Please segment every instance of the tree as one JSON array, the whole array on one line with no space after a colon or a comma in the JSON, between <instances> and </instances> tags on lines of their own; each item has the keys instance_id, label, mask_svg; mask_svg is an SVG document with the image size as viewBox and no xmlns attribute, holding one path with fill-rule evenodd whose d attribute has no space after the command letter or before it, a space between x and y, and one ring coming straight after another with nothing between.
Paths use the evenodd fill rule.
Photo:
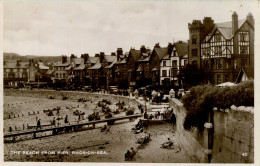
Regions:
<instances>
[{"instance_id":1,"label":"tree","mask_svg":"<svg viewBox=\"0 0 260 166\"><path fill-rule=\"evenodd\" d=\"M203 83L204 82L205 74L203 70L202 69L198 69L195 65L189 64L187 64L183 69L181 73L181 77L183 78L183 86L185 89L189 89L190 87L198 85Z\"/></svg>"}]
</instances>

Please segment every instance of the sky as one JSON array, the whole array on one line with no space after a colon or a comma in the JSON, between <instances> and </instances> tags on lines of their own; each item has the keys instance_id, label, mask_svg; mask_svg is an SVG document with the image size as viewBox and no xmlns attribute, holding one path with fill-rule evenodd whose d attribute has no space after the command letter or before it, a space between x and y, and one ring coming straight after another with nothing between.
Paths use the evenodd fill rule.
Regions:
<instances>
[{"instance_id":1,"label":"sky","mask_svg":"<svg viewBox=\"0 0 260 166\"><path fill-rule=\"evenodd\" d=\"M169 42L183 40L188 41L188 23L191 23L193 19L201 20L205 17L212 17L215 23L230 21L233 11L237 11L238 19L245 19L247 15L250 11L258 22L258 18L259 1L255 0L231 0L227 1L223 0L219 1L214 0L208 1L204 0L200 1L192 0L167 0L163 1L147 0L114 0L104 1L100 0L96 1L89 0L67 1L58 0L54 1L18 1L14 1L9 2L4 2L3 17L3 40L4 44L3 48L4 52L11 53L17 53L21 55L39 55L54 56L75 54L79 57L82 53L87 53L93 57L95 53L104 52L108 55L116 51L117 48L123 48L123 52L128 52L131 47L139 50L142 44L152 49L155 44L159 42L162 47L167 46Z\"/></svg>"}]
</instances>

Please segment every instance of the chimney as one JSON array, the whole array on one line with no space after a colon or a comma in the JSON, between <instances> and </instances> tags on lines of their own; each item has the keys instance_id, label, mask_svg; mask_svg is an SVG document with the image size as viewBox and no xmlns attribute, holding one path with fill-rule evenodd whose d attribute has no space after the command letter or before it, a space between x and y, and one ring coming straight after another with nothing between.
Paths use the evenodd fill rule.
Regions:
<instances>
[{"instance_id":1,"label":"chimney","mask_svg":"<svg viewBox=\"0 0 260 166\"><path fill-rule=\"evenodd\" d=\"M71 62L73 60L71 59L77 58L74 54L71 54L70 59Z\"/></svg>"},{"instance_id":2,"label":"chimney","mask_svg":"<svg viewBox=\"0 0 260 166\"><path fill-rule=\"evenodd\" d=\"M212 17L204 17L203 22L205 33L206 34L208 34L211 29L212 29L214 25L214 21L210 18Z\"/></svg>"},{"instance_id":3,"label":"chimney","mask_svg":"<svg viewBox=\"0 0 260 166\"><path fill-rule=\"evenodd\" d=\"M238 16L236 12L235 11L232 15L232 32L233 36L238 29Z\"/></svg>"},{"instance_id":4,"label":"chimney","mask_svg":"<svg viewBox=\"0 0 260 166\"><path fill-rule=\"evenodd\" d=\"M122 48L117 48L117 55L123 55L123 51Z\"/></svg>"},{"instance_id":5,"label":"chimney","mask_svg":"<svg viewBox=\"0 0 260 166\"><path fill-rule=\"evenodd\" d=\"M143 44L140 49L141 53L141 54L146 52L146 48Z\"/></svg>"},{"instance_id":6,"label":"chimney","mask_svg":"<svg viewBox=\"0 0 260 166\"><path fill-rule=\"evenodd\" d=\"M66 63L67 61L67 56L63 55L62 56L62 64Z\"/></svg>"},{"instance_id":7,"label":"chimney","mask_svg":"<svg viewBox=\"0 0 260 166\"><path fill-rule=\"evenodd\" d=\"M105 54L104 52L100 52L100 64L104 58Z\"/></svg>"},{"instance_id":8,"label":"chimney","mask_svg":"<svg viewBox=\"0 0 260 166\"><path fill-rule=\"evenodd\" d=\"M249 12L246 18L246 19L254 28L254 19L252 14L250 13Z\"/></svg>"},{"instance_id":9,"label":"chimney","mask_svg":"<svg viewBox=\"0 0 260 166\"><path fill-rule=\"evenodd\" d=\"M82 54L81 57L82 58L84 59L84 63L86 63L89 57L89 54Z\"/></svg>"},{"instance_id":10,"label":"chimney","mask_svg":"<svg viewBox=\"0 0 260 166\"><path fill-rule=\"evenodd\" d=\"M99 57L99 54L95 54L95 57Z\"/></svg>"},{"instance_id":11,"label":"chimney","mask_svg":"<svg viewBox=\"0 0 260 166\"><path fill-rule=\"evenodd\" d=\"M159 48L160 48L159 42L157 43L156 43L154 47Z\"/></svg>"},{"instance_id":12,"label":"chimney","mask_svg":"<svg viewBox=\"0 0 260 166\"><path fill-rule=\"evenodd\" d=\"M115 52L111 52L111 56L116 56L116 53Z\"/></svg>"},{"instance_id":13,"label":"chimney","mask_svg":"<svg viewBox=\"0 0 260 166\"><path fill-rule=\"evenodd\" d=\"M17 62L17 66L20 66L20 62L21 62L18 58Z\"/></svg>"}]
</instances>

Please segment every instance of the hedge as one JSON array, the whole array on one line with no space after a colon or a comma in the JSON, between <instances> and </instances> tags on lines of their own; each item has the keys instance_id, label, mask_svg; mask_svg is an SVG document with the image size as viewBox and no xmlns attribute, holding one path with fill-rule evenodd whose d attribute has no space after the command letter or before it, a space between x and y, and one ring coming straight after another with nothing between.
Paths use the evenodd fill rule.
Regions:
<instances>
[{"instance_id":1,"label":"hedge","mask_svg":"<svg viewBox=\"0 0 260 166\"><path fill-rule=\"evenodd\" d=\"M201 85L190 88L190 93L182 97L182 101L187 111L187 115L184 122L184 129L189 130L193 127L197 127L201 132L204 127L204 123L207 121L209 112L213 110L213 107L223 108L224 109L229 108L233 105L237 106L254 106L254 80L243 82L235 86L230 87L226 86L227 87L221 87L209 85Z\"/></svg>"}]
</instances>

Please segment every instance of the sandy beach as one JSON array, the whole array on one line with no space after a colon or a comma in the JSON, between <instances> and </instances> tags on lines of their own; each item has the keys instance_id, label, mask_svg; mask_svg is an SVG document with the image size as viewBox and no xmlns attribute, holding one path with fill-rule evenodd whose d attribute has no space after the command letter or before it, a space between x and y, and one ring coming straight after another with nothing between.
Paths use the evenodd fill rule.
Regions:
<instances>
[{"instance_id":1,"label":"sandy beach","mask_svg":"<svg viewBox=\"0 0 260 166\"><path fill-rule=\"evenodd\" d=\"M132 129L139 119L133 121L125 120L116 122L115 125L110 126L110 132L100 132L100 128L105 124L98 124L95 129L91 129L77 132L71 132L37 139L33 139L22 137L14 143L4 143L4 161L54 161L87 162L124 162L124 154L132 147L136 149L139 144L136 143L137 139L143 135L143 133L137 134L133 134ZM114 105L119 101L124 101L126 105L135 108L135 113L141 113L137 107L139 103L132 99L125 97L121 97L109 95L81 93L73 92L53 92L10 90L4 90L4 134L9 133L8 129L11 125L12 129L22 130L23 125L36 125L36 117L41 119L43 124L50 124L53 117L57 117L54 112L54 116L48 116L42 111L45 109L50 109L61 106L60 114L61 118L68 114L70 123L76 123L78 117L73 115L73 111L78 110L85 113L85 120L81 121L88 121L86 117L94 111L100 111L101 107L96 107L98 100L107 99L113 103L109 106L111 110L115 110L118 106ZM161 144L167 141L167 137L175 140L174 132L176 127L172 124L160 124L162 125L150 126L144 130L151 134L151 141L146 145L138 150L137 154L132 162L173 163L186 163L190 161L175 142L175 148L171 149L164 149L160 148ZM77 102L79 97L87 98L88 102ZM48 99L49 94L55 96L55 99ZM120 116L125 115L125 111L120 113L114 116ZM70 98L67 100L61 100L64 95ZM28 112L32 113L35 112L35 115L29 115ZM59 124L62 125L63 121L62 119ZM14 114L17 117L13 118ZM67 109L69 107L72 109Z\"/></svg>"}]
</instances>

